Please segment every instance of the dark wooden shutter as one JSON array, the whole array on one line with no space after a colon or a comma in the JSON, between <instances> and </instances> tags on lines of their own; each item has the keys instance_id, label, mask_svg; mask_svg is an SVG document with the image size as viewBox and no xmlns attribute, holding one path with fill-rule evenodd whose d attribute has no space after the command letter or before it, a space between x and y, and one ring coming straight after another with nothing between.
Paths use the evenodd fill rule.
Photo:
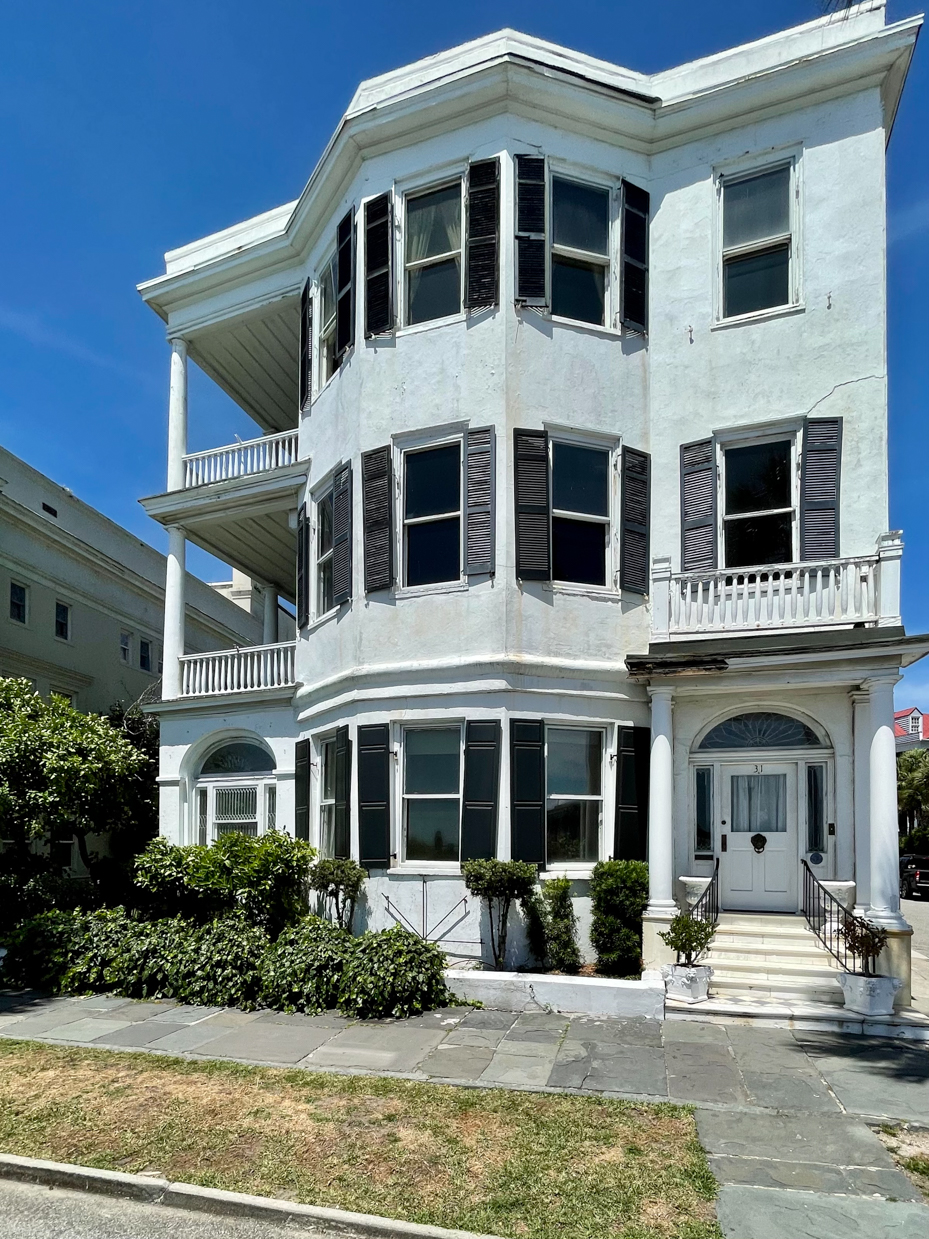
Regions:
<instances>
[{"instance_id":1,"label":"dark wooden shutter","mask_svg":"<svg viewBox=\"0 0 929 1239\"><path fill-rule=\"evenodd\" d=\"M388 588L393 584L392 525L393 500L391 458L389 445L362 454L362 484L364 551L364 587L366 592Z\"/></svg>"},{"instance_id":2,"label":"dark wooden shutter","mask_svg":"<svg viewBox=\"0 0 929 1239\"><path fill-rule=\"evenodd\" d=\"M301 840L309 840L309 789L310 767L309 740L298 740L295 746L295 838Z\"/></svg>"},{"instance_id":3,"label":"dark wooden shutter","mask_svg":"<svg viewBox=\"0 0 929 1239\"><path fill-rule=\"evenodd\" d=\"M512 720L510 724L511 746L511 853L512 859L545 865L544 727L540 721Z\"/></svg>"},{"instance_id":4,"label":"dark wooden shutter","mask_svg":"<svg viewBox=\"0 0 929 1239\"><path fill-rule=\"evenodd\" d=\"M463 801L461 832L461 860L494 858L496 852L501 734L500 721L467 721L465 737Z\"/></svg>"},{"instance_id":5,"label":"dark wooden shutter","mask_svg":"<svg viewBox=\"0 0 929 1239\"><path fill-rule=\"evenodd\" d=\"M516 301L526 305L547 306L546 258L546 190L545 157L516 154Z\"/></svg>"},{"instance_id":6,"label":"dark wooden shutter","mask_svg":"<svg viewBox=\"0 0 929 1239\"><path fill-rule=\"evenodd\" d=\"M616 768L616 795L613 858L624 860L646 860L650 758L650 729L639 727L619 727Z\"/></svg>"},{"instance_id":7,"label":"dark wooden shutter","mask_svg":"<svg viewBox=\"0 0 929 1239\"><path fill-rule=\"evenodd\" d=\"M621 324L631 331L646 333L648 324L648 243L650 196L645 190L624 180L622 184L621 206L622 220Z\"/></svg>"},{"instance_id":8,"label":"dark wooden shutter","mask_svg":"<svg viewBox=\"0 0 929 1239\"><path fill-rule=\"evenodd\" d=\"M645 595L649 592L649 530L650 508L650 456L646 453L624 446L622 450L622 519L620 557L620 589Z\"/></svg>"},{"instance_id":9,"label":"dark wooden shutter","mask_svg":"<svg viewBox=\"0 0 929 1239\"><path fill-rule=\"evenodd\" d=\"M346 465L335 473L333 483L333 602L336 607L352 598L352 502L351 465Z\"/></svg>"},{"instance_id":10,"label":"dark wooden shutter","mask_svg":"<svg viewBox=\"0 0 929 1239\"><path fill-rule=\"evenodd\" d=\"M355 326L354 322L355 316L354 272L355 258L353 210L350 210L339 223L337 230L337 291L336 355L340 357L354 344Z\"/></svg>"},{"instance_id":11,"label":"dark wooden shutter","mask_svg":"<svg viewBox=\"0 0 929 1239\"><path fill-rule=\"evenodd\" d=\"M301 413L310 402L312 395L312 357L313 335L313 308L309 280L307 280L301 292L300 317L299 395L299 408Z\"/></svg>"},{"instance_id":12,"label":"dark wooden shutter","mask_svg":"<svg viewBox=\"0 0 929 1239\"><path fill-rule=\"evenodd\" d=\"M516 540L516 575L518 579L535 580L547 580L551 579L548 436L546 431L514 430L514 445Z\"/></svg>"},{"instance_id":13,"label":"dark wooden shutter","mask_svg":"<svg viewBox=\"0 0 929 1239\"><path fill-rule=\"evenodd\" d=\"M335 738L335 786L334 815L334 855L338 858L349 858L351 853L351 745L348 728L344 725L337 728Z\"/></svg>"},{"instance_id":14,"label":"dark wooden shutter","mask_svg":"<svg viewBox=\"0 0 929 1239\"><path fill-rule=\"evenodd\" d=\"M800 559L806 561L833 559L839 557L839 507L842 418L830 419L808 419L804 425L800 507Z\"/></svg>"},{"instance_id":15,"label":"dark wooden shutter","mask_svg":"<svg viewBox=\"0 0 929 1239\"><path fill-rule=\"evenodd\" d=\"M358 770L360 863L369 868L387 868L390 863L390 753L388 724L378 724L358 727Z\"/></svg>"},{"instance_id":16,"label":"dark wooden shutter","mask_svg":"<svg viewBox=\"0 0 929 1239\"><path fill-rule=\"evenodd\" d=\"M466 439L465 468L466 518L465 534L467 575L495 573L495 432L493 427L468 431Z\"/></svg>"},{"instance_id":17,"label":"dark wooden shutter","mask_svg":"<svg viewBox=\"0 0 929 1239\"><path fill-rule=\"evenodd\" d=\"M680 447L681 467L682 571L714 570L717 565L717 477L714 440L709 439Z\"/></svg>"},{"instance_id":18,"label":"dark wooden shutter","mask_svg":"<svg viewBox=\"0 0 929 1239\"><path fill-rule=\"evenodd\" d=\"M393 249L392 206L390 193L386 193L364 204L365 228L365 334L368 339L390 333L394 328L393 302L392 255Z\"/></svg>"},{"instance_id":19,"label":"dark wooden shutter","mask_svg":"<svg viewBox=\"0 0 929 1239\"><path fill-rule=\"evenodd\" d=\"M297 527L297 556L296 579L297 619L298 630L306 627L309 621L309 523L306 510L306 505L302 504L298 510Z\"/></svg>"},{"instance_id":20,"label":"dark wooden shutter","mask_svg":"<svg viewBox=\"0 0 929 1239\"><path fill-rule=\"evenodd\" d=\"M467 185L465 305L468 310L482 309L497 306L499 299L499 248L500 164L498 158L471 163L468 170Z\"/></svg>"}]
</instances>

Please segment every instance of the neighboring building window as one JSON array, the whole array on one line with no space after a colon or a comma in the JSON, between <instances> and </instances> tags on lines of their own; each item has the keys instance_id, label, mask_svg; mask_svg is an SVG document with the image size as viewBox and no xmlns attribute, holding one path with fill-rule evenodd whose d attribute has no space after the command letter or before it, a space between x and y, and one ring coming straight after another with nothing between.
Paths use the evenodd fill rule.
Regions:
<instances>
[{"instance_id":1,"label":"neighboring building window","mask_svg":"<svg viewBox=\"0 0 929 1239\"><path fill-rule=\"evenodd\" d=\"M824 851L826 845L825 824L825 780L826 766L821 764L807 765L807 852Z\"/></svg>"},{"instance_id":2,"label":"neighboring building window","mask_svg":"<svg viewBox=\"0 0 929 1239\"><path fill-rule=\"evenodd\" d=\"M783 441L728 448L724 452L724 554L726 567L789 563L794 561L794 531L795 515L791 441Z\"/></svg>"},{"instance_id":3,"label":"neighboring building window","mask_svg":"<svg viewBox=\"0 0 929 1239\"><path fill-rule=\"evenodd\" d=\"M404 733L403 814L404 837L404 858L408 861L457 863L459 859L461 794L461 727L409 728Z\"/></svg>"},{"instance_id":4,"label":"neighboring building window","mask_svg":"<svg viewBox=\"0 0 929 1239\"><path fill-rule=\"evenodd\" d=\"M9 613L10 619L23 624L27 623L27 602L28 594L27 587L12 581L10 587L10 600Z\"/></svg>"},{"instance_id":5,"label":"neighboring building window","mask_svg":"<svg viewBox=\"0 0 929 1239\"><path fill-rule=\"evenodd\" d=\"M457 441L434 448L406 452L404 456L404 584L413 586L461 580L461 444Z\"/></svg>"},{"instance_id":6,"label":"neighboring building window","mask_svg":"<svg viewBox=\"0 0 929 1239\"><path fill-rule=\"evenodd\" d=\"M607 555L610 539L610 451L553 440L551 446L552 490L552 578L557 581L603 586L607 584Z\"/></svg>"},{"instance_id":7,"label":"neighboring building window","mask_svg":"<svg viewBox=\"0 0 929 1239\"><path fill-rule=\"evenodd\" d=\"M131 663L131 634L124 631L120 635L120 658L123 663L127 664Z\"/></svg>"},{"instance_id":8,"label":"neighboring building window","mask_svg":"<svg viewBox=\"0 0 929 1239\"><path fill-rule=\"evenodd\" d=\"M336 802L336 741L334 737L322 742L320 746L320 774L319 827L320 855L327 858L336 856L335 820Z\"/></svg>"},{"instance_id":9,"label":"neighboring building window","mask_svg":"<svg viewBox=\"0 0 929 1239\"><path fill-rule=\"evenodd\" d=\"M255 836L275 827L276 818L276 790L274 780L274 761L270 754L256 742L244 740L228 742L209 754L201 766L194 795L196 841L209 844L224 834L239 833Z\"/></svg>"},{"instance_id":10,"label":"neighboring building window","mask_svg":"<svg viewBox=\"0 0 929 1239\"><path fill-rule=\"evenodd\" d=\"M60 698L65 701L69 705L73 705L73 695L66 691L58 689L52 688L49 695Z\"/></svg>"},{"instance_id":11,"label":"neighboring building window","mask_svg":"<svg viewBox=\"0 0 929 1239\"><path fill-rule=\"evenodd\" d=\"M147 639L141 639L139 645L139 663L141 671L152 672L152 642Z\"/></svg>"},{"instance_id":12,"label":"neighboring building window","mask_svg":"<svg viewBox=\"0 0 929 1239\"><path fill-rule=\"evenodd\" d=\"M552 311L554 315L599 325L606 325L606 309L609 286L610 255L609 248L610 218L610 192L604 188L552 176L552 226L551 281Z\"/></svg>"},{"instance_id":13,"label":"neighboring building window","mask_svg":"<svg viewBox=\"0 0 929 1239\"><path fill-rule=\"evenodd\" d=\"M462 182L458 180L451 184L424 193L408 196L406 202L406 320L411 325L459 314L462 306Z\"/></svg>"},{"instance_id":14,"label":"neighboring building window","mask_svg":"<svg viewBox=\"0 0 929 1239\"><path fill-rule=\"evenodd\" d=\"M918 712L914 712L909 719L909 730L911 734L920 734L921 728L921 716Z\"/></svg>"},{"instance_id":15,"label":"neighboring building window","mask_svg":"<svg viewBox=\"0 0 929 1239\"><path fill-rule=\"evenodd\" d=\"M790 199L791 169L788 164L777 168L746 176L733 177L725 176L722 181L723 241L722 301L724 319L789 304L791 300L791 269L792 247Z\"/></svg>"},{"instance_id":16,"label":"neighboring building window","mask_svg":"<svg viewBox=\"0 0 929 1239\"><path fill-rule=\"evenodd\" d=\"M316 514L316 561L317 565L316 586L316 616L323 616L334 608L333 593L333 492L331 488L317 503Z\"/></svg>"},{"instance_id":17,"label":"neighboring building window","mask_svg":"<svg viewBox=\"0 0 929 1239\"><path fill-rule=\"evenodd\" d=\"M55 610L55 634L57 638L68 641L71 634L71 609L69 605L56 601Z\"/></svg>"},{"instance_id":18,"label":"neighboring building window","mask_svg":"<svg viewBox=\"0 0 929 1239\"><path fill-rule=\"evenodd\" d=\"M321 280L321 310L320 351L321 380L324 384L340 367L342 358L337 349L337 316L338 256L336 251L326 265Z\"/></svg>"},{"instance_id":19,"label":"neighboring building window","mask_svg":"<svg viewBox=\"0 0 929 1239\"><path fill-rule=\"evenodd\" d=\"M696 767L695 772L695 852L699 855L713 852L713 767Z\"/></svg>"},{"instance_id":20,"label":"neighboring building window","mask_svg":"<svg viewBox=\"0 0 929 1239\"><path fill-rule=\"evenodd\" d=\"M547 727L546 732L546 816L547 838L546 856L548 866L564 864L592 864L600 859L600 836L603 803L602 780L603 733L599 730Z\"/></svg>"}]
</instances>

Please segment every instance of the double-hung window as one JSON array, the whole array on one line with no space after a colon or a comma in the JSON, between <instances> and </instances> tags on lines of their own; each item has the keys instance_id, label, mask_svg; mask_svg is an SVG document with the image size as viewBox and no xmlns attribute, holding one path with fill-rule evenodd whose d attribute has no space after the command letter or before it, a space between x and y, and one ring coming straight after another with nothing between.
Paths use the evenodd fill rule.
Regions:
<instances>
[{"instance_id":1,"label":"double-hung window","mask_svg":"<svg viewBox=\"0 0 929 1239\"><path fill-rule=\"evenodd\" d=\"M553 175L552 185L551 305L554 316L605 326L609 292L610 256L610 193L608 189Z\"/></svg>"},{"instance_id":2,"label":"double-hung window","mask_svg":"<svg viewBox=\"0 0 929 1239\"><path fill-rule=\"evenodd\" d=\"M404 584L411 586L458 581L461 577L461 440L431 448L407 451L404 456L403 528L404 552Z\"/></svg>"},{"instance_id":3,"label":"double-hung window","mask_svg":"<svg viewBox=\"0 0 929 1239\"><path fill-rule=\"evenodd\" d=\"M319 342L321 380L323 384L340 368L342 357L337 348L338 288L338 254L336 250L325 265L320 283L321 320Z\"/></svg>"},{"instance_id":4,"label":"double-hung window","mask_svg":"<svg viewBox=\"0 0 929 1239\"><path fill-rule=\"evenodd\" d=\"M600 586L607 585L610 538L610 450L551 440L552 497L552 576L555 581Z\"/></svg>"},{"instance_id":5,"label":"double-hung window","mask_svg":"<svg viewBox=\"0 0 929 1239\"><path fill-rule=\"evenodd\" d=\"M791 221L791 195L792 165L784 165L747 175L727 176L722 177L722 317L729 318L790 304L792 300L792 267L794 246Z\"/></svg>"},{"instance_id":6,"label":"double-hung window","mask_svg":"<svg viewBox=\"0 0 929 1239\"><path fill-rule=\"evenodd\" d=\"M316 616L321 617L334 608L333 592L333 492L331 488L317 503L316 512Z\"/></svg>"},{"instance_id":7,"label":"double-hung window","mask_svg":"<svg viewBox=\"0 0 929 1239\"><path fill-rule=\"evenodd\" d=\"M408 196L406 200L405 274L406 282L406 323L411 325L452 316L461 312L463 271L462 252L462 182L460 178L451 183L426 192Z\"/></svg>"},{"instance_id":8,"label":"double-hung window","mask_svg":"<svg viewBox=\"0 0 929 1239\"><path fill-rule=\"evenodd\" d=\"M594 863L600 859L600 838L603 809L603 731L595 729L549 727L545 733L546 795L546 858L548 866Z\"/></svg>"},{"instance_id":9,"label":"double-hung window","mask_svg":"<svg viewBox=\"0 0 929 1239\"><path fill-rule=\"evenodd\" d=\"M10 589L9 618L14 621L23 624L27 623L27 586L11 581Z\"/></svg>"},{"instance_id":10,"label":"double-hung window","mask_svg":"<svg viewBox=\"0 0 929 1239\"><path fill-rule=\"evenodd\" d=\"M794 560L795 500L791 440L771 442L729 448L724 451L724 551L726 567L789 563Z\"/></svg>"},{"instance_id":11,"label":"double-hung window","mask_svg":"<svg viewBox=\"0 0 929 1239\"><path fill-rule=\"evenodd\" d=\"M139 644L139 661L140 669L145 672L151 672L153 667L153 644L150 640L142 638Z\"/></svg>"},{"instance_id":12,"label":"double-hung window","mask_svg":"<svg viewBox=\"0 0 929 1239\"><path fill-rule=\"evenodd\" d=\"M319 847L321 856L329 858L336 856L336 825L335 821L336 803L336 741L334 737L324 740L320 745Z\"/></svg>"},{"instance_id":13,"label":"double-hung window","mask_svg":"<svg viewBox=\"0 0 929 1239\"><path fill-rule=\"evenodd\" d=\"M404 859L409 862L458 863L460 854L461 787L461 727L406 728L403 739L403 807Z\"/></svg>"},{"instance_id":14,"label":"double-hung window","mask_svg":"<svg viewBox=\"0 0 929 1239\"><path fill-rule=\"evenodd\" d=\"M71 632L71 609L69 605L56 600L55 609L55 637L66 641L70 640Z\"/></svg>"},{"instance_id":15,"label":"double-hung window","mask_svg":"<svg viewBox=\"0 0 929 1239\"><path fill-rule=\"evenodd\" d=\"M131 634L125 630L120 633L120 660L126 664L131 664Z\"/></svg>"}]
</instances>

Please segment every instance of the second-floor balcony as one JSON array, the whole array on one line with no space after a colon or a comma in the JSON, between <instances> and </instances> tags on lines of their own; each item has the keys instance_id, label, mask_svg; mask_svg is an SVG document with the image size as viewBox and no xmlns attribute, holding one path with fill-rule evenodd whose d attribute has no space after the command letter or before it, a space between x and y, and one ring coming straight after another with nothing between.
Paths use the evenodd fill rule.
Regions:
<instances>
[{"instance_id":1,"label":"second-floor balcony","mask_svg":"<svg viewBox=\"0 0 929 1239\"><path fill-rule=\"evenodd\" d=\"M298 461L298 430L294 429L281 433L268 435L210 450L184 455L184 488L189 489L252 476L295 465Z\"/></svg>"},{"instance_id":2,"label":"second-floor balcony","mask_svg":"<svg viewBox=\"0 0 929 1239\"><path fill-rule=\"evenodd\" d=\"M672 573L670 559L654 559L652 565L652 636L655 641L789 630L889 626L900 624L899 562L903 546L897 534L884 535L875 555L810 562L733 567L684 573Z\"/></svg>"},{"instance_id":3,"label":"second-floor balcony","mask_svg":"<svg viewBox=\"0 0 929 1239\"><path fill-rule=\"evenodd\" d=\"M285 689L295 685L295 641L268 645L230 649L198 654L186 655L180 658L180 695L184 698L197 698L233 694L252 693L263 690Z\"/></svg>"}]
</instances>

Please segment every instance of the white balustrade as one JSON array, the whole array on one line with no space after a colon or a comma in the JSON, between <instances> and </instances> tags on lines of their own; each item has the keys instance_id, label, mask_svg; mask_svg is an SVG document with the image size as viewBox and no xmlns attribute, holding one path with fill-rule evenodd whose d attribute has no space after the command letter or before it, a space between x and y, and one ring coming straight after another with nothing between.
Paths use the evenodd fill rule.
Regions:
<instances>
[{"instance_id":1,"label":"white balustrade","mask_svg":"<svg viewBox=\"0 0 929 1239\"><path fill-rule=\"evenodd\" d=\"M661 574L663 588L653 589L656 612L653 625L656 637L703 634L716 634L773 629L877 624L879 619L878 556L820 562L755 566L670 575L670 589L667 575L656 573L655 582Z\"/></svg>"},{"instance_id":2,"label":"white balustrade","mask_svg":"<svg viewBox=\"0 0 929 1239\"><path fill-rule=\"evenodd\" d=\"M256 690L291 686L295 684L295 641L263 646L239 648L185 656L179 659L181 671L181 697L198 697L221 694L244 693Z\"/></svg>"},{"instance_id":3,"label":"white balustrade","mask_svg":"<svg viewBox=\"0 0 929 1239\"><path fill-rule=\"evenodd\" d=\"M272 470L294 464L298 459L298 432L296 429L208 451L184 455L184 488L191 488Z\"/></svg>"}]
</instances>

